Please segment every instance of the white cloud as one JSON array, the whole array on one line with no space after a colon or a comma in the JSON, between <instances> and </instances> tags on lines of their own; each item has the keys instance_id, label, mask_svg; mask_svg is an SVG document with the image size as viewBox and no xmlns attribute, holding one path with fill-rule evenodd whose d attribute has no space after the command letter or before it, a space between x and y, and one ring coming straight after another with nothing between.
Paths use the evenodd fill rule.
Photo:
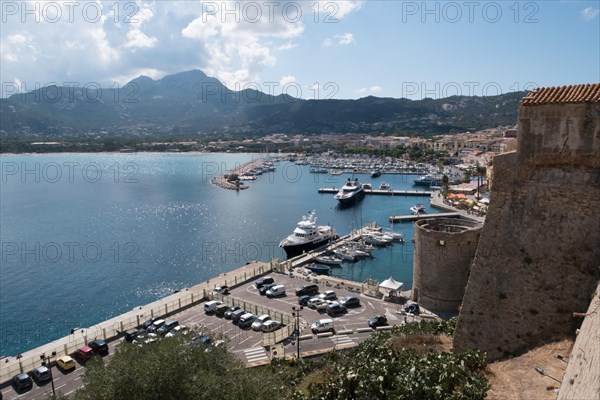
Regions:
<instances>
[{"instance_id":1,"label":"white cloud","mask_svg":"<svg viewBox=\"0 0 600 400\"><path fill-rule=\"evenodd\" d=\"M597 17L600 13L600 9L596 8L588 7L581 11L581 13L583 18L588 21L592 20Z\"/></svg>"},{"instance_id":2,"label":"white cloud","mask_svg":"<svg viewBox=\"0 0 600 400\"><path fill-rule=\"evenodd\" d=\"M355 90L355 93L361 94L368 93L376 94L382 92L383 90L383 88L381 86L375 85L368 88L366 87L360 88Z\"/></svg>"},{"instance_id":3,"label":"white cloud","mask_svg":"<svg viewBox=\"0 0 600 400\"><path fill-rule=\"evenodd\" d=\"M280 79L279 84L280 86L284 86L288 84L297 82L296 77L295 77L291 75L287 75L285 76L284 76Z\"/></svg>"},{"instance_id":4,"label":"white cloud","mask_svg":"<svg viewBox=\"0 0 600 400\"><path fill-rule=\"evenodd\" d=\"M5 82L13 82L18 78L29 91L37 84L45 85L49 82L80 82L81 86L94 81L107 88L117 82L123 84L141 73L156 78L172 73L198 68L230 85L260 82L263 72L277 64L279 53L299 46L298 38L303 37L308 23L312 27L316 17L321 24L328 20L339 20L360 9L364 0L323 0L304 2L285 0L281 2L206 1L170 2L139 0L132 2L111 2L91 1L82 14L82 6L58 0L45 8L42 3L33 8L33 1L26 4L37 13L24 19L19 15L7 15L0 31L0 72ZM331 45L350 44L354 36L340 35L328 39ZM220 9L214 13L207 9L212 4ZM260 7L260 19L256 18L256 6ZM295 9L302 18L294 19ZM223 11L237 9L234 15ZM99 18L94 19L95 10L99 10ZM73 11L73 19L69 19L69 10Z\"/></svg>"},{"instance_id":5,"label":"white cloud","mask_svg":"<svg viewBox=\"0 0 600 400\"><path fill-rule=\"evenodd\" d=\"M154 37L149 37L141 31L136 29L132 29L127 34L127 43L123 46L126 48L151 48L155 46L158 41L158 39Z\"/></svg>"},{"instance_id":6,"label":"white cloud","mask_svg":"<svg viewBox=\"0 0 600 400\"><path fill-rule=\"evenodd\" d=\"M355 39L353 34L348 32L347 33L334 35L333 38L327 38L323 41L322 45L323 47L327 47L331 46L336 43L341 46L343 46L355 43Z\"/></svg>"},{"instance_id":7,"label":"white cloud","mask_svg":"<svg viewBox=\"0 0 600 400\"><path fill-rule=\"evenodd\" d=\"M284 44L278 47L278 50L283 51L292 49L298 46L297 45L297 44L290 41L289 41Z\"/></svg>"},{"instance_id":8,"label":"white cloud","mask_svg":"<svg viewBox=\"0 0 600 400\"><path fill-rule=\"evenodd\" d=\"M311 14L315 12L319 14L320 19L332 22L343 18L349 14L360 9L365 2L362 0L341 0L337 1L325 0L317 0L315 1L306 2L308 5L307 9Z\"/></svg>"},{"instance_id":9,"label":"white cloud","mask_svg":"<svg viewBox=\"0 0 600 400\"><path fill-rule=\"evenodd\" d=\"M356 42L352 33L345 33L341 35L335 35L334 38L338 40L338 44L341 45L348 45Z\"/></svg>"}]
</instances>

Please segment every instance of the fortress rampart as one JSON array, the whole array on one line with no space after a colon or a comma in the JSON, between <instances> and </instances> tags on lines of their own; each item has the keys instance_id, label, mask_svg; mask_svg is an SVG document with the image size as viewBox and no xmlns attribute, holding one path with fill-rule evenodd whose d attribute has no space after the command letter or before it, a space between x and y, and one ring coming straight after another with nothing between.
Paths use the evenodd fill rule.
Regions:
<instances>
[{"instance_id":1,"label":"fortress rampart","mask_svg":"<svg viewBox=\"0 0 600 400\"><path fill-rule=\"evenodd\" d=\"M573 334L582 319L573 317L573 312L586 312L600 278L600 85L580 85L592 88L591 97L577 98L580 87L553 88L531 93L524 99L520 110L517 151L495 157L491 202L476 252L464 297L454 338L454 346L459 351L476 348L487 352L490 360L520 352L554 339ZM574 95L565 101L562 93Z\"/></svg>"}]
</instances>

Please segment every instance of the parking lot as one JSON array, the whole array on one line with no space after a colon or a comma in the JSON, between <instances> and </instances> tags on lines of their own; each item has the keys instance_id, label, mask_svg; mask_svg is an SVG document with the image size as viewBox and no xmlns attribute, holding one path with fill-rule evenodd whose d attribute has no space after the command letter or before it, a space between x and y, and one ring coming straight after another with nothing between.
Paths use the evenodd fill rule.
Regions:
<instances>
[{"instance_id":1,"label":"parking lot","mask_svg":"<svg viewBox=\"0 0 600 400\"><path fill-rule=\"evenodd\" d=\"M368 338L372 332L368 330L368 319L376 315L385 314L390 325L399 324L404 321L404 316L399 314L402 306L363 295L343 287L327 286L323 283L318 284L321 293L327 290L334 290L338 298L345 296L357 296L361 303L360 307L348 309L347 313L336 317L330 317L324 313L305 307L300 312L300 334L311 339L301 341L303 355L315 354L335 348L350 347ZM197 328L203 332L226 337L226 346L243 362L249 365L267 362L272 355L263 346L263 334L248 328L240 328L230 320L204 312L204 302L167 317L176 320L190 328ZM287 295L275 298L260 295L253 280L231 290L230 296L275 311L291 315L293 307L299 307L295 291L300 286L314 283L305 279L284 274L272 273L275 283L285 285ZM71 393L82 385L81 378L86 368L79 363L76 369L68 373L61 372L56 367L52 368L56 391L65 394ZM40 386L34 383L33 388L29 391L19 395L9 386L0 389L4 399L31 399L44 398L51 390L51 385L47 383ZM325 337L312 336L310 326L315 320L331 318L336 332L345 334ZM285 353L296 353L296 344L287 339ZM104 358L109 359L122 339L109 342L110 354Z\"/></svg>"}]
</instances>

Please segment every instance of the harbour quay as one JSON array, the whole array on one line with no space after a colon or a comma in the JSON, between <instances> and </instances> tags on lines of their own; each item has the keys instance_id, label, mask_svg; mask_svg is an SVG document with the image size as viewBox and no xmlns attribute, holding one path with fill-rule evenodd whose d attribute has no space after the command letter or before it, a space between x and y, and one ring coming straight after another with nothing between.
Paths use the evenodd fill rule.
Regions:
<instances>
[{"instance_id":1,"label":"harbour quay","mask_svg":"<svg viewBox=\"0 0 600 400\"><path fill-rule=\"evenodd\" d=\"M435 317L423 309L420 316L405 313L402 304L385 301L379 297L370 295L368 283L351 282L338 278L313 274L301 267L290 269L291 263L274 260L268 263L254 262L173 294L147 305L137 307L130 311L88 328L74 328L71 333L54 341L16 356L12 356L1 360L0 379L0 390L4 399L34 399L46 397L51 391L50 385L34 385L31 390L18 395L10 385L12 377L22 372L28 373L41 365L41 356L50 357L56 391L68 395L83 385L81 377L85 371L85 365L78 362L75 371L64 373L55 368L55 362L58 357L71 354L94 339L103 339L108 343L109 353L104 359L110 360L116 348L123 340L127 330L141 326L147 319L159 317L177 321L181 324L203 333L225 338L225 346L248 367L269 364L273 358L286 358L307 357L356 346L379 330L389 329L394 325ZM301 308L295 295L296 288L311 284L318 285L320 294L332 289L338 299L344 296L356 296L360 301L360 307L348 309L347 313L333 317L308 307ZM238 306L256 315L268 314L285 325L281 329L268 333L257 332L249 328L240 328L229 320L204 311L204 306L208 300L222 301L227 306ZM286 287L285 295L272 298L259 294L254 280L269 275L277 283ZM315 334L309 329L313 323L324 318L333 320L334 331ZM385 315L388 321L387 325L371 329L367 323L374 315ZM213 289L227 285L231 292L226 296ZM336 245L354 236L348 235L337 241ZM408 298L410 293L402 293Z\"/></svg>"},{"instance_id":2,"label":"harbour quay","mask_svg":"<svg viewBox=\"0 0 600 400\"><path fill-rule=\"evenodd\" d=\"M258 158L242 165L226 173L212 178L211 183L225 189L234 190L244 190L249 188L249 186L242 184L240 180L229 180L228 178L234 175L238 177L243 176L261 165L266 161L262 158Z\"/></svg>"},{"instance_id":3,"label":"harbour quay","mask_svg":"<svg viewBox=\"0 0 600 400\"><path fill-rule=\"evenodd\" d=\"M428 191L410 190L396 190L388 189L390 190L374 189L363 189L365 194L374 195L378 195L395 196L393 195L402 196L422 196L431 197L432 192ZM333 187L335 188L319 188L317 193L333 194L338 193L341 189Z\"/></svg>"}]
</instances>

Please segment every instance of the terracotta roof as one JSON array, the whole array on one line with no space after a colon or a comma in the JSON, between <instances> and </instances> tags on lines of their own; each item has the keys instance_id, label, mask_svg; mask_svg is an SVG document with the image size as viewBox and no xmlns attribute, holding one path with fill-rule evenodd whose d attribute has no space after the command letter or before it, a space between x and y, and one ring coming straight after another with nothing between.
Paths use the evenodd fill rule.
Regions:
<instances>
[{"instance_id":1,"label":"terracotta roof","mask_svg":"<svg viewBox=\"0 0 600 400\"><path fill-rule=\"evenodd\" d=\"M584 103L589 102L600 102L600 83L593 84L587 84L567 86L558 87L540 88L534 90L528 93L528 95L521 100L521 105L524 106L551 104Z\"/></svg>"}]
</instances>

